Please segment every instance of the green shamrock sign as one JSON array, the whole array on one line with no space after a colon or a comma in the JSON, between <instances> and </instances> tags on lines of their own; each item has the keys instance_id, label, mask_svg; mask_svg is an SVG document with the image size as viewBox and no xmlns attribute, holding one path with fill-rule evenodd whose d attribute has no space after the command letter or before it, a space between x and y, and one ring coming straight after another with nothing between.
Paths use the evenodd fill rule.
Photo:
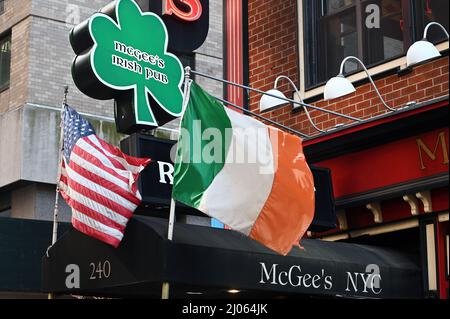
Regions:
<instances>
[{"instance_id":1,"label":"green shamrock sign","mask_svg":"<svg viewBox=\"0 0 450 319\"><path fill-rule=\"evenodd\" d=\"M148 12L143 13L137 4L132 0L118 0L116 7L117 22L108 16L100 13L96 14L90 19L89 30L94 43L90 58L90 62L95 75L103 84L112 89L121 91L134 90L134 110L137 124L153 126L158 126L158 122L152 109L150 95L160 108L172 116L177 118L181 115L183 107L183 93L181 88L183 81L183 68L178 58L167 51L168 41L168 34L165 24L156 14Z\"/></svg>"}]
</instances>

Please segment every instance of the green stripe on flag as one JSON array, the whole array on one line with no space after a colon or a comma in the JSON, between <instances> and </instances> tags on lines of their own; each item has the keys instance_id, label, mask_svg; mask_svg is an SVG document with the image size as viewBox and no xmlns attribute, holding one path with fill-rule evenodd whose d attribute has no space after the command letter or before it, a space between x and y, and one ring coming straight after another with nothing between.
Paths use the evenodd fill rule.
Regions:
<instances>
[{"instance_id":1,"label":"green stripe on flag","mask_svg":"<svg viewBox=\"0 0 450 319\"><path fill-rule=\"evenodd\" d=\"M178 201L192 207L198 208L203 195L219 172L223 169L230 145L232 136L232 125L223 105L213 98L194 82L192 82L190 90L190 99L181 123L181 129L174 175L173 198ZM205 152L218 160L213 161L205 161ZM205 130L209 130L205 133L218 133L204 135ZM214 139L222 139L219 141Z\"/></svg>"}]
</instances>

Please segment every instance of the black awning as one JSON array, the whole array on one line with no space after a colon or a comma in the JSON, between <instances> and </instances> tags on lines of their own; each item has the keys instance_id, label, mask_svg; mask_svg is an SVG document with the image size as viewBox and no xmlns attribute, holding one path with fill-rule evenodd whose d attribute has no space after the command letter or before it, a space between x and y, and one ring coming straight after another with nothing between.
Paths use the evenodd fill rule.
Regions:
<instances>
[{"instance_id":1,"label":"black awning","mask_svg":"<svg viewBox=\"0 0 450 319\"><path fill-rule=\"evenodd\" d=\"M118 250L73 230L68 231L49 251L49 257L43 257L43 291L48 292L118 297L160 297L162 282L171 282L171 296L178 298L197 296L202 293L204 297L226 297L228 289L239 289L246 297L269 296L333 296L375 298L422 298L422 274L417 257L382 248L352 244L306 240L302 242L306 250L294 249L288 257L280 256L254 241L232 231L176 223L174 231L174 242L165 239L167 232L167 220L145 217L134 217L128 226L125 238ZM79 269L79 289L72 289L77 283Z\"/></svg>"}]
</instances>

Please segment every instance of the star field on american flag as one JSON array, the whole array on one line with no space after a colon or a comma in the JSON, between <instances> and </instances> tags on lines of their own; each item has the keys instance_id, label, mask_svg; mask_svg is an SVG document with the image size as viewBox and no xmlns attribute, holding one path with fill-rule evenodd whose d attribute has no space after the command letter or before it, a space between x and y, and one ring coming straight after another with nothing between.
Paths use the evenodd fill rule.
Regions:
<instances>
[{"instance_id":1,"label":"star field on american flag","mask_svg":"<svg viewBox=\"0 0 450 319\"><path fill-rule=\"evenodd\" d=\"M81 117L75 110L70 107L66 105L65 107L64 126L64 143L63 147L64 153L67 163L71 162L70 161L70 156L74 147L79 139L95 134L95 130L89 122Z\"/></svg>"}]
</instances>

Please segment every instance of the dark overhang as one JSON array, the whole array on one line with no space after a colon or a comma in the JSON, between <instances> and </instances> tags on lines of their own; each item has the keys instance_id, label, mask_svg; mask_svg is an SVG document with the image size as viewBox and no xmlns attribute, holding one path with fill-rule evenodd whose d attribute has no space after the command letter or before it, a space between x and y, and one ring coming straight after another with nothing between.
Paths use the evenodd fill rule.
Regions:
<instances>
[{"instance_id":1,"label":"dark overhang","mask_svg":"<svg viewBox=\"0 0 450 319\"><path fill-rule=\"evenodd\" d=\"M175 298L191 298L195 295L207 298L220 298L231 296L226 292L231 289L241 290L241 296L253 297L258 296L274 297L307 296L374 298L418 298L422 296L421 271L417 257L383 248L351 244L327 242L316 240L303 240L304 250L295 248L288 257L280 256L242 235L232 231L182 224L175 225L173 243L166 240L167 220L145 217L134 217L128 226L124 240L119 249L115 249L74 230L69 231L49 250L49 257L43 257L43 288L45 292L115 297L160 298L162 282L171 283L171 296ZM69 289L66 285L76 283L77 267L79 275L79 289Z\"/></svg>"},{"instance_id":2,"label":"dark overhang","mask_svg":"<svg viewBox=\"0 0 450 319\"><path fill-rule=\"evenodd\" d=\"M445 96L402 109L369 119L361 123L351 124L305 140L304 143L306 157L310 163L315 163L350 153L367 149L407 137L417 135L435 129L444 127L448 127L449 109L449 97Z\"/></svg>"}]
</instances>

